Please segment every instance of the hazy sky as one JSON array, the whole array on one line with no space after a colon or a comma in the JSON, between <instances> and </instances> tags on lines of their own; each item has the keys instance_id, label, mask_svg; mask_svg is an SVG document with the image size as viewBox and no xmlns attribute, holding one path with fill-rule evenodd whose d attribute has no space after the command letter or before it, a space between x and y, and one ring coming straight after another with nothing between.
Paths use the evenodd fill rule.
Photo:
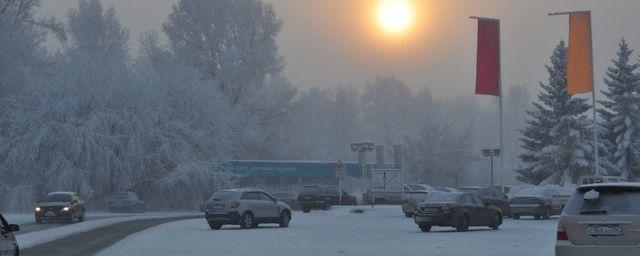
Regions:
<instances>
[{"instance_id":1,"label":"hazy sky","mask_svg":"<svg viewBox=\"0 0 640 256\"><path fill-rule=\"evenodd\" d=\"M567 38L568 16L547 17L549 11L592 10L596 78L597 86L601 86L604 72L615 54L619 40L624 37L633 48L640 49L640 1L634 0L454 0L414 0L417 18L409 32L401 36L390 36L382 33L375 21L374 10L378 0L267 0L273 5L285 24L279 38L280 49L287 61L286 74L293 83L299 87L330 86L340 83L350 83L361 85L379 75L393 75L402 79L412 86L427 85L436 93L448 96L459 94L473 94L475 77L476 23L467 17L472 15L501 18L503 69L503 85L518 84L526 85L533 91L537 90L538 82L547 80L545 65L552 50L559 40ZM137 50L140 33L151 30L159 30L176 0L103 0L103 4L114 5L122 21L131 31L132 49ZM76 6L77 0L45 0L41 14L64 18L67 9Z\"/></svg>"}]
</instances>

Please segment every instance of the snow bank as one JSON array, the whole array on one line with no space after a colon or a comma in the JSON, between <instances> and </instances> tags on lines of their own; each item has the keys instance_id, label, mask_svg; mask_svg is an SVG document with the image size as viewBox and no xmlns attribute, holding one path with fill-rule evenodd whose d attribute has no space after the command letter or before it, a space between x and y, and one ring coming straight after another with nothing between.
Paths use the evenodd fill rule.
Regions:
<instances>
[{"instance_id":1,"label":"snow bank","mask_svg":"<svg viewBox=\"0 0 640 256\"><path fill-rule=\"evenodd\" d=\"M193 212L178 212L174 213L150 213L124 217L105 218L82 222L55 228L54 228L17 235L16 238L20 247L24 249L59 239L76 234L107 226L118 223L135 220L164 218L186 216L200 214Z\"/></svg>"},{"instance_id":2,"label":"snow bank","mask_svg":"<svg viewBox=\"0 0 640 256\"><path fill-rule=\"evenodd\" d=\"M224 226L222 230L214 231L209 229L205 221L201 219L179 221L165 224L134 234L99 253L98 256L132 255L142 256L149 255L259 255L263 256L278 255L307 255L312 256L343 255L347 256L378 255L383 256L448 255L505 256L519 255L524 256L553 255L557 220L537 220L529 219L517 220L506 219L499 232L483 227L473 227L470 232L460 233L451 228L435 228L431 233L422 233L411 219L404 217L399 206L377 206L372 209L368 207L347 207L335 208L330 211L313 211L308 214L295 212L290 227L285 229L272 225L262 225L258 229L242 230L235 226ZM350 213L352 208L363 208L365 213Z\"/></svg>"}]
</instances>

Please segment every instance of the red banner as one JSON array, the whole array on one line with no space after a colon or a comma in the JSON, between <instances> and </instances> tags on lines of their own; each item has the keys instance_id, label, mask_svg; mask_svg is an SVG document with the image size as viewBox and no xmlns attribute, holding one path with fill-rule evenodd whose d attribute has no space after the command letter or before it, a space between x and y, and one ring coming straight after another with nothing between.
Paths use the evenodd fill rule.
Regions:
<instances>
[{"instance_id":1,"label":"red banner","mask_svg":"<svg viewBox=\"0 0 640 256\"><path fill-rule=\"evenodd\" d=\"M500 28L498 20L480 19L478 23L477 60L476 81L476 94L500 96Z\"/></svg>"}]
</instances>

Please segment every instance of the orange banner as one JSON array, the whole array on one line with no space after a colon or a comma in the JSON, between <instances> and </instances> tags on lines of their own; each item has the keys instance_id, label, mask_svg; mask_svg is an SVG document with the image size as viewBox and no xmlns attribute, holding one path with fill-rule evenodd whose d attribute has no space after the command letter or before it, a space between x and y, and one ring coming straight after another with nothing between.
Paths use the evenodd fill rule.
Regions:
<instances>
[{"instance_id":1,"label":"orange banner","mask_svg":"<svg viewBox=\"0 0 640 256\"><path fill-rule=\"evenodd\" d=\"M567 90L569 94L574 94L592 92L593 88L593 74L592 46L591 27L590 12L581 12L579 13L573 13L570 15L569 26L569 48L567 68Z\"/></svg>"}]
</instances>

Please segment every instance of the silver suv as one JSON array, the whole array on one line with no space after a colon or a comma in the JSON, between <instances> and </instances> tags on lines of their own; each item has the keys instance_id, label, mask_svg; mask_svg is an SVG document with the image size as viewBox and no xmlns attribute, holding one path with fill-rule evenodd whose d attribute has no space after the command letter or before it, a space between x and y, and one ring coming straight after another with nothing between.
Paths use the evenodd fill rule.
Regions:
<instances>
[{"instance_id":1,"label":"silver suv","mask_svg":"<svg viewBox=\"0 0 640 256\"><path fill-rule=\"evenodd\" d=\"M248 188L238 189L224 190L216 192L210 197L206 204L205 211L205 218L211 229L218 230L225 224L238 225L244 229L257 227L260 223L276 223L283 227L288 227L291 219L291 209L289 205L276 199L267 193L259 189Z\"/></svg>"},{"instance_id":2,"label":"silver suv","mask_svg":"<svg viewBox=\"0 0 640 256\"><path fill-rule=\"evenodd\" d=\"M563 211L558 224L557 239L555 247L556 255L578 255L582 256L597 255L614 255L618 256L633 255L639 255L640 249L640 183L622 182L624 183L607 183L583 185L578 187L567 203Z\"/></svg>"}]
</instances>

